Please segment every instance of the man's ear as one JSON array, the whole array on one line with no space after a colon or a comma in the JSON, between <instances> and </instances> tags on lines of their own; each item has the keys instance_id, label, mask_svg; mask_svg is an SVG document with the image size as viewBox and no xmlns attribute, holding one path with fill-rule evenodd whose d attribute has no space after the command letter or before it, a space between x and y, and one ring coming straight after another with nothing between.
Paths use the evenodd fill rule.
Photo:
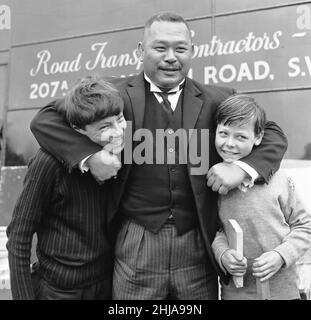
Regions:
<instances>
[{"instance_id":1,"label":"man's ear","mask_svg":"<svg viewBox=\"0 0 311 320\"><path fill-rule=\"evenodd\" d=\"M261 145L260 144L264 135L264 130L262 130L262 132L257 135L255 139L255 144L254 142L255 146Z\"/></svg>"},{"instance_id":2,"label":"man's ear","mask_svg":"<svg viewBox=\"0 0 311 320\"><path fill-rule=\"evenodd\" d=\"M143 61L144 55L144 47L142 42L139 42L138 45L138 55L140 59L140 61Z\"/></svg>"},{"instance_id":3,"label":"man's ear","mask_svg":"<svg viewBox=\"0 0 311 320\"><path fill-rule=\"evenodd\" d=\"M80 128L75 125L71 125L71 126L73 129L81 134L85 135L85 130L84 130Z\"/></svg>"}]
</instances>

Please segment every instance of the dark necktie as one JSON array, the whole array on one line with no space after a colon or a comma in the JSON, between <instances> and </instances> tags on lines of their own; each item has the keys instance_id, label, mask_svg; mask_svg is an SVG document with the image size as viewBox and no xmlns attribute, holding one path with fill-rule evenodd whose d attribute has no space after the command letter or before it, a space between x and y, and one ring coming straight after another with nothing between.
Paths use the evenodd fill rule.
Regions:
<instances>
[{"instance_id":1,"label":"dark necktie","mask_svg":"<svg viewBox=\"0 0 311 320\"><path fill-rule=\"evenodd\" d=\"M174 113L173 112L173 110L172 110L170 101L168 99L168 95L170 94L174 94L177 92L169 92L171 93L165 92L157 92L162 98L163 100L161 104L166 112L170 114Z\"/></svg>"},{"instance_id":2,"label":"dark necktie","mask_svg":"<svg viewBox=\"0 0 311 320\"><path fill-rule=\"evenodd\" d=\"M171 104L168 98L168 95L172 94L176 94L178 91L183 89L185 85L185 80L179 87L177 91L167 92L171 89L159 88L163 91L161 92L157 92L162 98L163 100L161 104L163 107L164 111L170 114L174 113L173 112L172 107L171 109Z\"/></svg>"}]
</instances>

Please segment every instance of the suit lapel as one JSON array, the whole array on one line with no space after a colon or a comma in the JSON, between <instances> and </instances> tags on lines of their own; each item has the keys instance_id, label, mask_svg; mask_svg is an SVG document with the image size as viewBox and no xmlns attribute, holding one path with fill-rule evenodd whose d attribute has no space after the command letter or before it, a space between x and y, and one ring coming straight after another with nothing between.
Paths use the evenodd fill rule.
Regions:
<instances>
[{"instance_id":1,"label":"suit lapel","mask_svg":"<svg viewBox=\"0 0 311 320\"><path fill-rule=\"evenodd\" d=\"M184 99L183 103L184 107L183 114L183 125L186 130L195 128L198 116L202 108L203 102L199 97L201 95L201 91L196 87L194 85L190 78L186 78L186 82L184 90ZM136 130L142 128L143 124L144 115L145 109L145 85L143 73L140 73L137 77L133 78L131 82L130 81L126 90L130 98L132 108L134 116L134 122L133 129Z\"/></svg>"},{"instance_id":2,"label":"suit lapel","mask_svg":"<svg viewBox=\"0 0 311 320\"><path fill-rule=\"evenodd\" d=\"M194 86L193 82L188 78L186 78L186 82L184 90L183 111L183 127L187 130L195 128L196 123L198 118L198 116L202 108L203 102L200 98L197 98L201 95L201 91L198 88Z\"/></svg>"},{"instance_id":3,"label":"suit lapel","mask_svg":"<svg viewBox=\"0 0 311 320\"><path fill-rule=\"evenodd\" d=\"M140 73L137 77L133 78L133 79L130 83L129 81L128 87L126 90L130 98L132 108L134 116L133 130L136 130L142 128L143 124L144 115L145 109L145 85L144 80L143 73Z\"/></svg>"}]
</instances>

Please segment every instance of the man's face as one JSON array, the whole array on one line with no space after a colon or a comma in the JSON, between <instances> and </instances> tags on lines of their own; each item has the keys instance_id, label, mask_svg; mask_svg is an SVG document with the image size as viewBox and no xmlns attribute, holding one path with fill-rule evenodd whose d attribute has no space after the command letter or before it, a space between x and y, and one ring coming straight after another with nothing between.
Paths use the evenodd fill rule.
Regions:
<instances>
[{"instance_id":1,"label":"man's face","mask_svg":"<svg viewBox=\"0 0 311 320\"><path fill-rule=\"evenodd\" d=\"M104 147L104 149L115 154L119 153L123 150L124 146L124 138L125 130L127 125L122 112L119 115L111 116L85 126L85 129L75 129L79 132L87 136L94 142Z\"/></svg>"},{"instance_id":2,"label":"man's face","mask_svg":"<svg viewBox=\"0 0 311 320\"><path fill-rule=\"evenodd\" d=\"M215 146L218 153L225 162L233 162L242 158L250 154L254 145L259 145L261 141L263 134L256 136L254 132L254 127L253 120L247 123L239 126L235 125L230 125L218 124L216 131Z\"/></svg>"},{"instance_id":3,"label":"man's face","mask_svg":"<svg viewBox=\"0 0 311 320\"><path fill-rule=\"evenodd\" d=\"M141 53L143 60L144 71L147 75L157 86L165 88L172 88L179 84L182 79L187 75L190 68L193 48L189 31L184 23L172 22L156 21L149 28L145 30L144 39L143 43L139 43L139 49Z\"/></svg>"}]
</instances>

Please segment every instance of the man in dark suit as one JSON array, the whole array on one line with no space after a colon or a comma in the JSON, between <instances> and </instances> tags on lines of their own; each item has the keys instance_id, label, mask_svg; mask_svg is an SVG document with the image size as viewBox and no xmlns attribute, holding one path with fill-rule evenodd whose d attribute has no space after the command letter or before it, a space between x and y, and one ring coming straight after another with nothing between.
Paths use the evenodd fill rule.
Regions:
<instances>
[{"instance_id":1,"label":"man in dark suit","mask_svg":"<svg viewBox=\"0 0 311 320\"><path fill-rule=\"evenodd\" d=\"M157 162L157 152L152 153L152 163L137 163L134 151L133 163L124 163L115 181L108 214L111 225L116 221L122 222L115 244L115 262L113 284L113 299L217 299L218 293L217 274L225 278L215 261L210 245L214 238L218 226L217 203L217 192L226 193L247 180L251 183L259 177L267 182L279 166L288 143L280 128L272 122L267 123L264 138L261 145L242 161L230 164L221 163L214 147L214 138L215 126L214 114L217 107L223 100L234 93L234 89L205 86L187 77L191 62L193 48L189 26L182 17L171 13L163 13L150 18L145 25L143 40L138 47L144 70L137 76L112 80L119 90L124 100L124 117L132 124L133 134L137 133L140 128L151 132L153 151L157 151L156 137L158 130L165 130L166 134L164 156L164 163ZM81 169L87 168L100 180L104 180L117 173L113 160L105 166L98 152L101 148L73 132L56 112L53 103L40 111L31 124L31 129L41 145L68 165L69 169L79 164ZM182 144L171 145L172 141L169 137L184 128L191 136L191 129L197 129L197 140L187 145L196 145L199 154L205 144L209 145L209 171L192 174L193 165L189 159L186 163L181 161L180 150ZM204 140L203 129L209 129L209 138ZM175 155L175 162L167 161L171 154ZM133 141L133 149L137 148L139 141ZM141 154L146 157L147 148Z\"/></svg>"}]
</instances>

